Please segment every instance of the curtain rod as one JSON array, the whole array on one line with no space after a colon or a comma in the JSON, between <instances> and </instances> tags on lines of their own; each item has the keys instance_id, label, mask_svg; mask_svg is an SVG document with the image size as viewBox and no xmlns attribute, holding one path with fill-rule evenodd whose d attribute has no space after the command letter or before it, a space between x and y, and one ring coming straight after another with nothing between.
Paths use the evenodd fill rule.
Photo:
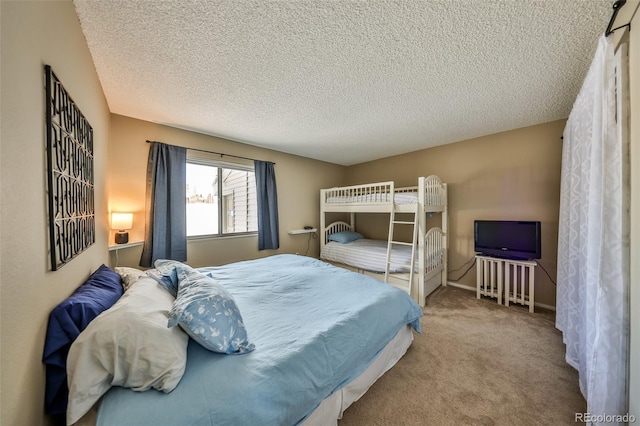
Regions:
<instances>
[{"instance_id":1,"label":"curtain rod","mask_svg":"<svg viewBox=\"0 0 640 426\"><path fill-rule=\"evenodd\" d=\"M147 143L162 143L166 145L176 146L184 148L189 150L208 153L219 155L222 157L230 157L242 159L252 161L261 161L263 160L258 160L251 158L240 156L212 151L200 149L184 147L183 146L167 144L163 142L146 140ZM273 162L269 163L275 164L277 164Z\"/></svg>"},{"instance_id":2,"label":"curtain rod","mask_svg":"<svg viewBox=\"0 0 640 426\"><path fill-rule=\"evenodd\" d=\"M613 24L616 18L619 11L625 4L627 0L617 0L613 5L613 13L610 20L604 35L608 36L615 31L622 28L627 27L631 27L630 23L628 23L619 27L612 29Z\"/></svg>"}]
</instances>

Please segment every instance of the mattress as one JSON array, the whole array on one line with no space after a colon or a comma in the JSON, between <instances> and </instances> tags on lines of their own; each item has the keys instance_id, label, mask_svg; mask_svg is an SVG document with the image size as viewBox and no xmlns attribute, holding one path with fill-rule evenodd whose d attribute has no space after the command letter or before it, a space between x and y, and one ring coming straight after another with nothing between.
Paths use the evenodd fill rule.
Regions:
<instances>
[{"instance_id":1,"label":"mattress","mask_svg":"<svg viewBox=\"0 0 640 426\"><path fill-rule=\"evenodd\" d=\"M376 193L374 194L369 194L354 196L329 196L325 201L326 204L358 204L381 203L386 203L390 201L390 193ZM393 199L395 204L418 204L418 193L416 190L411 192L396 192Z\"/></svg>"},{"instance_id":2,"label":"mattress","mask_svg":"<svg viewBox=\"0 0 640 426\"><path fill-rule=\"evenodd\" d=\"M373 272L384 273L387 253L387 241L381 240L366 239L362 238L345 244L332 241L328 242L323 248L321 253L320 258L325 261L342 263L357 268ZM394 245L391 255L391 261L390 272L394 273L409 272L409 267L404 265L409 265L411 258L411 247L402 245ZM416 252L415 264L417 270L418 260L418 253Z\"/></svg>"}]
</instances>

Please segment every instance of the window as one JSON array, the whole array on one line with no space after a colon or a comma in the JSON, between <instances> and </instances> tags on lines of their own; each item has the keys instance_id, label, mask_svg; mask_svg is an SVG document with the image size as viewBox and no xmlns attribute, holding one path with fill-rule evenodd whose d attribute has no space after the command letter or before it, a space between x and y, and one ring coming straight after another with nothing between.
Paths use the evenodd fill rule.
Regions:
<instances>
[{"instance_id":1,"label":"window","mask_svg":"<svg viewBox=\"0 0 640 426\"><path fill-rule=\"evenodd\" d=\"M215 235L219 236L257 232L257 207L255 177L253 169L219 163L189 160L186 169L187 176L186 193L187 236Z\"/></svg>"}]
</instances>

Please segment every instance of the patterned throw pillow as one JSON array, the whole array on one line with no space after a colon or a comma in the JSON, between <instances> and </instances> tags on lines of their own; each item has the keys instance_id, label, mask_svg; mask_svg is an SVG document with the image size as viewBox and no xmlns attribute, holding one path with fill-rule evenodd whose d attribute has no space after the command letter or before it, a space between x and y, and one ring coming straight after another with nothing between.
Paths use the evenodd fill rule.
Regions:
<instances>
[{"instance_id":1,"label":"patterned throw pillow","mask_svg":"<svg viewBox=\"0 0 640 426\"><path fill-rule=\"evenodd\" d=\"M177 297L169 314L168 326L173 327L179 324L191 338L207 349L216 352L228 354L241 354L249 352L255 349L255 344L249 343L243 321L239 310L232 296L223 286L213 279L185 265L175 265L179 286Z\"/></svg>"},{"instance_id":2,"label":"patterned throw pillow","mask_svg":"<svg viewBox=\"0 0 640 426\"><path fill-rule=\"evenodd\" d=\"M191 269L189 266L175 260L159 259L154 262L155 269L149 270L147 271L147 275L154 279L174 297L178 296L177 295L179 283L176 270L176 266L180 266Z\"/></svg>"}]
</instances>

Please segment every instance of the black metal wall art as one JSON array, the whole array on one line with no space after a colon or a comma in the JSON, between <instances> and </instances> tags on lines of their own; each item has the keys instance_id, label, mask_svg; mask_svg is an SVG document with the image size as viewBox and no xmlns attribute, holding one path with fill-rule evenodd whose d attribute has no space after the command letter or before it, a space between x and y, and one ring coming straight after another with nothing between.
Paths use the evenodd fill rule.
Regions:
<instances>
[{"instance_id":1,"label":"black metal wall art","mask_svg":"<svg viewBox=\"0 0 640 426\"><path fill-rule=\"evenodd\" d=\"M57 270L94 243L95 237L93 136L92 128L53 72L49 65L45 65L46 95L46 110L48 198L51 269Z\"/></svg>"}]
</instances>

